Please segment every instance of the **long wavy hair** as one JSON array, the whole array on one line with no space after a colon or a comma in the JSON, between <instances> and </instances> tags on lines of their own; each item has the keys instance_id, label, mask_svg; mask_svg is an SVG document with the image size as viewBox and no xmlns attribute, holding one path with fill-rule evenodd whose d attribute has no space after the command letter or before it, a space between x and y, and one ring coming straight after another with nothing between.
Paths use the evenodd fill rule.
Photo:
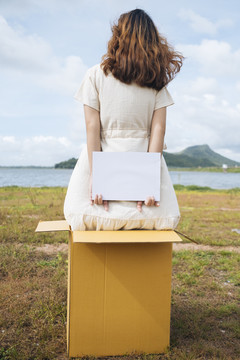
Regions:
<instances>
[{"instance_id":1,"label":"long wavy hair","mask_svg":"<svg viewBox=\"0 0 240 360\"><path fill-rule=\"evenodd\" d=\"M110 71L114 77L127 84L134 82L143 87L149 87L158 90L160 90L170 82L180 70L184 58L182 54L174 50L172 46L168 44L166 38L159 34L157 28L148 14L144 11L140 9L135 9L120 16L117 23L111 26L112 36L108 43L107 53L102 56L101 66L106 76Z\"/></svg>"}]
</instances>

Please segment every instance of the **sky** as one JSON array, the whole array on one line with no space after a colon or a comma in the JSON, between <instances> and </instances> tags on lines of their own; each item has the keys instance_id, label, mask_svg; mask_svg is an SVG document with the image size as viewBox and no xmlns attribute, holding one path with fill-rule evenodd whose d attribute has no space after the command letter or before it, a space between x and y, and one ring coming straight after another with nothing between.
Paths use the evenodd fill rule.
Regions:
<instances>
[{"instance_id":1,"label":"sky","mask_svg":"<svg viewBox=\"0 0 240 360\"><path fill-rule=\"evenodd\" d=\"M240 45L239 41L240 25L240 2L236 0L214 0L210 1L176 0L167 1L157 0L140 1L126 0L20 0L0 0L0 166L52 166L56 163L79 155L86 139L83 105L73 98L88 68L100 62L107 49L107 43L111 36L111 26L122 13L137 8L145 10L152 18L160 33L166 37L171 45L185 56L184 65L173 81L167 85L175 104L167 109L167 124L166 137L167 151L174 152L180 151L189 146L207 144L216 152L240 162Z\"/></svg>"}]
</instances>

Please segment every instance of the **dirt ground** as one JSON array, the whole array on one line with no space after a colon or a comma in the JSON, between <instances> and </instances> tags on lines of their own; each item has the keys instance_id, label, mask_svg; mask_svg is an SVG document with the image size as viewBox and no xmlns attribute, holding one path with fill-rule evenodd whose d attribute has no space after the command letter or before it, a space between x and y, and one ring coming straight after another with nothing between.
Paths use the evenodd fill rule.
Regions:
<instances>
[{"instance_id":1,"label":"dirt ground","mask_svg":"<svg viewBox=\"0 0 240 360\"><path fill-rule=\"evenodd\" d=\"M228 251L238 253L240 253L240 246L212 246L199 244L189 243L176 243L174 244L173 245L173 250L176 251L188 250L195 251ZM41 251L49 255L51 254L55 254L59 252L65 252L65 254L68 250L68 244L45 244L42 246L38 246L33 248L37 251Z\"/></svg>"}]
</instances>

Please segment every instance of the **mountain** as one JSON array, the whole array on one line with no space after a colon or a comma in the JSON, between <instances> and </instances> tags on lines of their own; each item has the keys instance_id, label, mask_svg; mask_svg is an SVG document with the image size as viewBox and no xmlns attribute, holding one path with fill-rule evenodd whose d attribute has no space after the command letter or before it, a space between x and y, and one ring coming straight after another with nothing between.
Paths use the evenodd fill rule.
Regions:
<instances>
[{"instance_id":1,"label":"mountain","mask_svg":"<svg viewBox=\"0 0 240 360\"><path fill-rule=\"evenodd\" d=\"M77 162L77 159L73 158L70 159L56 164L55 164L54 168L69 169L73 169L75 166Z\"/></svg>"},{"instance_id":2,"label":"mountain","mask_svg":"<svg viewBox=\"0 0 240 360\"><path fill-rule=\"evenodd\" d=\"M163 152L166 162L169 167L220 167L224 164L228 165L230 167L234 167L235 165L240 166L239 162L229 159L215 152L207 145L198 145L192 146L187 148L180 152L174 153ZM56 164L55 163L55 168L65 168L72 169L75 165L78 159L73 158Z\"/></svg>"},{"instance_id":3,"label":"mountain","mask_svg":"<svg viewBox=\"0 0 240 360\"><path fill-rule=\"evenodd\" d=\"M229 159L213 151L209 146L205 144L206 145L198 145L189 147L180 152L176 153L170 153L164 152L165 159L168 166L181 167L221 167L224 163L230 167L234 167L235 165L240 166L239 162Z\"/></svg>"}]
</instances>

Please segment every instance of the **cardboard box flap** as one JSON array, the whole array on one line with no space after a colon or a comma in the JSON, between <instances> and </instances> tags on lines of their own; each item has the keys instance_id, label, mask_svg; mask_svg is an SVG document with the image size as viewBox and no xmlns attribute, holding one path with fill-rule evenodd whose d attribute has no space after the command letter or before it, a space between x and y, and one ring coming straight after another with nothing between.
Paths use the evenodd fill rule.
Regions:
<instances>
[{"instance_id":1,"label":"cardboard box flap","mask_svg":"<svg viewBox=\"0 0 240 360\"><path fill-rule=\"evenodd\" d=\"M72 234L74 243L165 243L182 242L182 240L176 232L172 230L119 230L117 231L73 231ZM44 232L67 231L71 231L69 224L64 219L59 221L40 221L35 231L36 232Z\"/></svg>"},{"instance_id":2,"label":"cardboard box flap","mask_svg":"<svg viewBox=\"0 0 240 360\"><path fill-rule=\"evenodd\" d=\"M171 230L161 231L163 230L120 230L118 231L73 231L72 234L74 243L165 243L182 242L182 240L175 231Z\"/></svg>"},{"instance_id":3,"label":"cardboard box flap","mask_svg":"<svg viewBox=\"0 0 240 360\"><path fill-rule=\"evenodd\" d=\"M63 231L70 231L70 227L67 222L66 220L61 220L57 221L40 221L35 231L36 232L46 232Z\"/></svg>"}]
</instances>

